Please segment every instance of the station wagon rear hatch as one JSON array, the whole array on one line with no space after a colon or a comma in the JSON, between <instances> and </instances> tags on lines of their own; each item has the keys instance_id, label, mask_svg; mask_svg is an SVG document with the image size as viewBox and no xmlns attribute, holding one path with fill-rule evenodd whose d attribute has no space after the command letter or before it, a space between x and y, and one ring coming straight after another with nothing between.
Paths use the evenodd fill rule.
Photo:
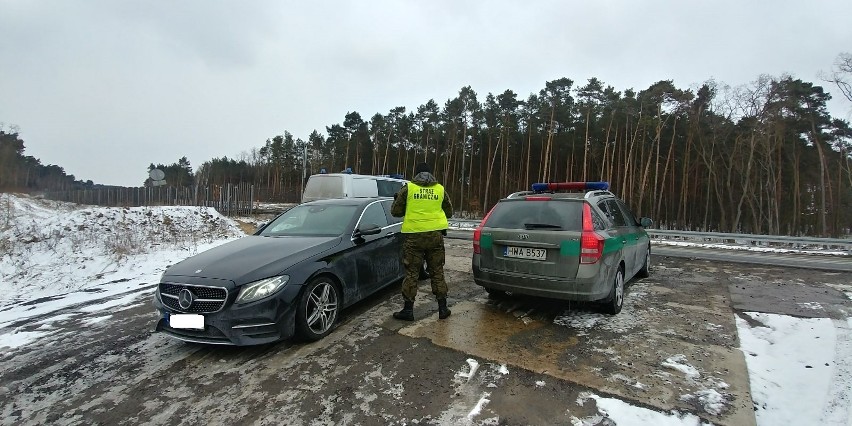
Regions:
<instances>
[{"instance_id":1,"label":"station wagon rear hatch","mask_svg":"<svg viewBox=\"0 0 852 426\"><path fill-rule=\"evenodd\" d=\"M489 270L570 280L575 278L580 264L580 242L582 234L583 201L576 199L551 199L546 196L502 200L493 210L482 227L480 238L480 267L484 270Z\"/></svg>"}]
</instances>

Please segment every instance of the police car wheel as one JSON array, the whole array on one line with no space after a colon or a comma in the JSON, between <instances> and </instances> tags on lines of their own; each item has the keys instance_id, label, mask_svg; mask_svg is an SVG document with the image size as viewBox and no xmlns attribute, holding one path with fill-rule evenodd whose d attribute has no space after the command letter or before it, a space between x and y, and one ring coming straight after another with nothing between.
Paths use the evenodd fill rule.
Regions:
<instances>
[{"instance_id":1,"label":"police car wheel","mask_svg":"<svg viewBox=\"0 0 852 426\"><path fill-rule=\"evenodd\" d=\"M603 306L606 313L613 315L617 314L622 310L624 295L624 274L621 268L619 268L616 273L613 281L613 285L610 296Z\"/></svg>"}]
</instances>

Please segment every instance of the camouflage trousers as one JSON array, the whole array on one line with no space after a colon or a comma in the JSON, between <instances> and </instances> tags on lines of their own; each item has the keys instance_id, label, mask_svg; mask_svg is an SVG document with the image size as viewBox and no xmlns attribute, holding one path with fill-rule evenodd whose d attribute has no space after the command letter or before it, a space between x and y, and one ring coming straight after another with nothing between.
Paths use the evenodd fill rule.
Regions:
<instances>
[{"instance_id":1,"label":"camouflage trousers","mask_svg":"<svg viewBox=\"0 0 852 426\"><path fill-rule=\"evenodd\" d=\"M402 294L405 301L414 302L417 293L420 271L425 260L431 282L432 292L439 300L447 297L448 289L445 280L443 268L445 261L445 252L443 236L439 230L419 233L411 233L405 234L405 239L403 243L403 261L405 269L405 276L402 286Z\"/></svg>"}]
</instances>

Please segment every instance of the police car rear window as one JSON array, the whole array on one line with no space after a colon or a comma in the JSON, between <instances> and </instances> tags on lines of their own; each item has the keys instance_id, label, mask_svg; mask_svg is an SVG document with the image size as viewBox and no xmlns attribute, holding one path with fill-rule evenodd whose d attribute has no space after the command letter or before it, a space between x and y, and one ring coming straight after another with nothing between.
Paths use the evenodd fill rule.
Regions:
<instances>
[{"instance_id":1,"label":"police car rear window","mask_svg":"<svg viewBox=\"0 0 852 426\"><path fill-rule=\"evenodd\" d=\"M484 226L492 228L519 229L549 229L569 231L582 231L582 221L583 201L527 201L523 199L516 200L503 200L495 206Z\"/></svg>"}]
</instances>

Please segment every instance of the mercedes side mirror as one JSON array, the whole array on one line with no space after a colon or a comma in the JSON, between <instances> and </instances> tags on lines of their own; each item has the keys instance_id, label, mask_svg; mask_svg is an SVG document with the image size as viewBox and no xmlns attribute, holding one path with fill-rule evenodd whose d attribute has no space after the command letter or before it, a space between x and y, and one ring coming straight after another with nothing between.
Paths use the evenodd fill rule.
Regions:
<instances>
[{"instance_id":1,"label":"mercedes side mirror","mask_svg":"<svg viewBox=\"0 0 852 426\"><path fill-rule=\"evenodd\" d=\"M369 235L375 235L381 233L381 227L375 224L363 224L354 231L353 236L354 238L359 239Z\"/></svg>"}]
</instances>

